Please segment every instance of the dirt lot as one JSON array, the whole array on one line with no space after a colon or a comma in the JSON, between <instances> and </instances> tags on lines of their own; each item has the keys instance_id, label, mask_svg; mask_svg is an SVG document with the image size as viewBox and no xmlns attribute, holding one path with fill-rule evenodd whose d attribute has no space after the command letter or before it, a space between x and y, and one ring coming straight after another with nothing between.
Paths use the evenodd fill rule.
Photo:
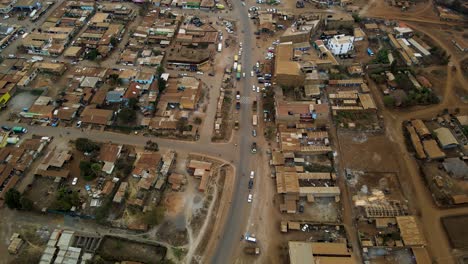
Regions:
<instances>
[{"instance_id":1,"label":"dirt lot","mask_svg":"<svg viewBox=\"0 0 468 264\"><path fill-rule=\"evenodd\" d=\"M460 249L465 250L468 248L468 230L466 227L468 224L468 215L462 215L460 216L454 216L442 218L442 224L444 227L450 242L451 246L456 249Z\"/></svg>"},{"instance_id":2,"label":"dirt lot","mask_svg":"<svg viewBox=\"0 0 468 264\"><path fill-rule=\"evenodd\" d=\"M145 244L127 240L110 237L106 236L103 240L100 247L97 252L102 258L108 261L136 261L146 263L157 263L163 259L164 259L166 252L166 248L160 246Z\"/></svg>"},{"instance_id":3,"label":"dirt lot","mask_svg":"<svg viewBox=\"0 0 468 264\"><path fill-rule=\"evenodd\" d=\"M376 172L393 172L398 170L398 166L396 157L397 153L395 151L392 143L388 137L384 135L370 135L362 133L339 133L340 148L339 155L341 155L342 161L345 167L357 170Z\"/></svg>"}]
</instances>

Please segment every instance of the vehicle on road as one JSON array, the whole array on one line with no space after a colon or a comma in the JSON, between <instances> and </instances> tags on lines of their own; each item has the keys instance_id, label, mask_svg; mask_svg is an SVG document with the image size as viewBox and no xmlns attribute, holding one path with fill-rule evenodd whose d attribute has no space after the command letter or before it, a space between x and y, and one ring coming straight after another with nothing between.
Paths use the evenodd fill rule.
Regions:
<instances>
[{"instance_id":1,"label":"vehicle on road","mask_svg":"<svg viewBox=\"0 0 468 264\"><path fill-rule=\"evenodd\" d=\"M244 71L243 73L243 78L247 77L246 76L246 73Z\"/></svg>"},{"instance_id":2,"label":"vehicle on road","mask_svg":"<svg viewBox=\"0 0 468 264\"><path fill-rule=\"evenodd\" d=\"M253 188L253 181L254 180L250 179L248 184L248 188L251 189Z\"/></svg>"},{"instance_id":3,"label":"vehicle on road","mask_svg":"<svg viewBox=\"0 0 468 264\"><path fill-rule=\"evenodd\" d=\"M238 90L236 93L236 100L238 100L239 102L240 98L240 93Z\"/></svg>"},{"instance_id":4,"label":"vehicle on road","mask_svg":"<svg viewBox=\"0 0 468 264\"><path fill-rule=\"evenodd\" d=\"M251 71L251 77L254 77L254 71Z\"/></svg>"},{"instance_id":5,"label":"vehicle on road","mask_svg":"<svg viewBox=\"0 0 468 264\"><path fill-rule=\"evenodd\" d=\"M5 131L9 131L12 129L10 127L6 126L1 126L1 128Z\"/></svg>"},{"instance_id":6,"label":"vehicle on road","mask_svg":"<svg viewBox=\"0 0 468 264\"><path fill-rule=\"evenodd\" d=\"M258 117L255 113L252 118L252 124L253 126L257 126L258 121Z\"/></svg>"},{"instance_id":7,"label":"vehicle on road","mask_svg":"<svg viewBox=\"0 0 468 264\"><path fill-rule=\"evenodd\" d=\"M241 74L242 73L238 72L236 74L236 79L239 80L240 80L241 76Z\"/></svg>"},{"instance_id":8,"label":"vehicle on road","mask_svg":"<svg viewBox=\"0 0 468 264\"><path fill-rule=\"evenodd\" d=\"M237 119L235 122L234 128L237 130L239 129L239 122Z\"/></svg>"},{"instance_id":9,"label":"vehicle on road","mask_svg":"<svg viewBox=\"0 0 468 264\"><path fill-rule=\"evenodd\" d=\"M257 86L256 88L256 92L259 93L260 91L260 87Z\"/></svg>"},{"instance_id":10,"label":"vehicle on road","mask_svg":"<svg viewBox=\"0 0 468 264\"><path fill-rule=\"evenodd\" d=\"M256 89L255 85L252 85L252 91L256 92L255 91Z\"/></svg>"},{"instance_id":11,"label":"vehicle on road","mask_svg":"<svg viewBox=\"0 0 468 264\"><path fill-rule=\"evenodd\" d=\"M253 194L249 194L248 196L248 200L247 198L248 203L251 203L253 199Z\"/></svg>"},{"instance_id":12,"label":"vehicle on road","mask_svg":"<svg viewBox=\"0 0 468 264\"><path fill-rule=\"evenodd\" d=\"M72 184L72 185L76 185L78 180L78 179L76 176L74 179L73 177Z\"/></svg>"},{"instance_id":13,"label":"vehicle on road","mask_svg":"<svg viewBox=\"0 0 468 264\"><path fill-rule=\"evenodd\" d=\"M15 126L17 127L13 127L12 130L14 133L27 133L27 129L23 127L19 126Z\"/></svg>"},{"instance_id":14,"label":"vehicle on road","mask_svg":"<svg viewBox=\"0 0 468 264\"><path fill-rule=\"evenodd\" d=\"M244 249L244 253L250 255L259 255L260 253L260 248L256 247L245 247Z\"/></svg>"},{"instance_id":15,"label":"vehicle on road","mask_svg":"<svg viewBox=\"0 0 468 264\"><path fill-rule=\"evenodd\" d=\"M257 110L257 102L255 99L253 102L253 106L252 107L254 112L258 111Z\"/></svg>"},{"instance_id":16,"label":"vehicle on road","mask_svg":"<svg viewBox=\"0 0 468 264\"><path fill-rule=\"evenodd\" d=\"M253 129L252 132L252 136L255 137L257 136L257 133L255 129Z\"/></svg>"},{"instance_id":17,"label":"vehicle on road","mask_svg":"<svg viewBox=\"0 0 468 264\"><path fill-rule=\"evenodd\" d=\"M236 110L240 110L240 102L236 102Z\"/></svg>"},{"instance_id":18,"label":"vehicle on road","mask_svg":"<svg viewBox=\"0 0 468 264\"><path fill-rule=\"evenodd\" d=\"M257 146L256 142L253 142L251 147L251 151L253 154L257 153Z\"/></svg>"},{"instance_id":19,"label":"vehicle on road","mask_svg":"<svg viewBox=\"0 0 468 264\"><path fill-rule=\"evenodd\" d=\"M252 171L250 173L250 179L253 179L255 175L255 173L256 172Z\"/></svg>"}]
</instances>

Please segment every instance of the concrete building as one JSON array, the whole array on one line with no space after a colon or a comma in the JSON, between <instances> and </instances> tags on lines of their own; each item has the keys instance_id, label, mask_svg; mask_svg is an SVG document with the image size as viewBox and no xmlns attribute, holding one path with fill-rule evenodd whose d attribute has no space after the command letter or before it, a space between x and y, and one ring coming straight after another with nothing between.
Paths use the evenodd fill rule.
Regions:
<instances>
[{"instance_id":1,"label":"concrete building","mask_svg":"<svg viewBox=\"0 0 468 264\"><path fill-rule=\"evenodd\" d=\"M351 28L353 28L352 27L354 23L354 19L350 14L346 13L337 13L333 14L328 14L325 20L325 25L327 29L328 29Z\"/></svg>"},{"instance_id":2,"label":"concrete building","mask_svg":"<svg viewBox=\"0 0 468 264\"><path fill-rule=\"evenodd\" d=\"M333 55L337 55L346 54L354 49L354 45L353 44L354 40L354 36L336 35L328 41L327 45L328 49L332 52Z\"/></svg>"},{"instance_id":3,"label":"concrete building","mask_svg":"<svg viewBox=\"0 0 468 264\"><path fill-rule=\"evenodd\" d=\"M289 249L290 264L301 264L305 263L312 264L330 263L349 264L353 264L357 263L355 260L353 255L347 247L346 243L340 242L334 242L330 243L322 242L310 242L292 241L288 241Z\"/></svg>"}]
</instances>

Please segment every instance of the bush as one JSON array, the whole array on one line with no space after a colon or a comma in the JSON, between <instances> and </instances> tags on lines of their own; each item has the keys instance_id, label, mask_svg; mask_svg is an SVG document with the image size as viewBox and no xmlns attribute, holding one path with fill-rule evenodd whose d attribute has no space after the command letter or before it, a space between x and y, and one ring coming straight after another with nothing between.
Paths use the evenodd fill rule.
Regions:
<instances>
[{"instance_id":1,"label":"bush","mask_svg":"<svg viewBox=\"0 0 468 264\"><path fill-rule=\"evenodd\" d=\"M57 210L64 211L68 211L74 206L79 206L80 204L80 199L78 193L69 189L65 188L62 188L58 190L56 198L56 201L53 203L52 208Z\"/></svg>"},{"instance_id":2,"label":"bush","mask_svg":"<svg viewBox=\"0 0 468 264\"><path fill-rule=\"evenodd\" d=\"M100 146L94 142L86 138L77 138L76 142L75 140L75 145L76 149L82 152L88 152L88 153L99 150L100 148Z\"/></svg>"},{"instance_id":3,"label":"bush","mask_svg":"<svg viewBox=\"0 0 468 264\"><path fill-rule=\"evenodd\" d=\"M151 210L144 213L143 218L143 222L148 225L153 226L160 224L164 218L165 212L165 208L160 206L158 206L151 209Z\"/></svg>"},{"instance_id":4,"label":"bush","mask_svg":"<svg viewBox=\"0 0 468 264\"><path fill-rule=\"evenodd\" d=\"M20 200L21 198L21 194L15 189L10 189L6 192L5 197L5 202L10 209L21 209L21 204Z\"/></svg>"}]
</instances>

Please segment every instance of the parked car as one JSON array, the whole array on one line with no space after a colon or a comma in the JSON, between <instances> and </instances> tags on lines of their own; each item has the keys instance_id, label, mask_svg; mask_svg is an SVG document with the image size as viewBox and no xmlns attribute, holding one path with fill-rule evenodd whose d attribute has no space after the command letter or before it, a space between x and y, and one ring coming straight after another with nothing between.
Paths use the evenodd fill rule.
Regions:
<instances>
[{"instance_id":1,"label":"parked car","mask_svg":"<svg viewBox=\"0 0 468 264\"><path fill-rule=\"evenodd\" d=\"M253 199L253 194L249 194L248 197L248 201L247 199L248 203L251 203Z\"/></svg>"},{"instance_id":2,"label":"parked car","mask_svg":"<svg viewBox=\"0 0 468 264\"><path fill-rule=\"evenodd\" d=\"M252 171L250 173L250 179L253 179L255 175L255 173L256 172Z\"/></svg>"},{"instance_id":3,"label":"parked car","mask_svg":"<svg viewBox=\"0 0 468 264\"><path fill-rule=\"evenodd\" d=\"M77 121L76 126L76 127L80 128L82 124L82 121Z\"/></svg>"},{"instance_id":4,"label":"parked car","mask_svg":"<svg viewBox=\"0 0 468 264\"><path fill-rule=\"evenodd\" d=\"M256 137L257 133L255 129L253 129L252 132L253 137Z\"/></svg>"},{"instance_id":5,"label":"parked car","mask_svg":"<svg viewBox=\"0 0 468 264\"><path fill-rule=\"evenodd\" d=\"M6 126L1 126L1 128L5 131L9 131L12 129L10 127Z\"/></svg>"},{"instance_id":6,"label":"parked car","mask_svg":"<svg viewBox=\"0 0 468 264\"><path fill-rule=\"evenodd\" d=\"M248 184L248 188L251 189L253 188L253 181L254 180L250 179Z\"/></svg>"},{"instance_id":7,"label":"parked car","mask_svg":"<svg viewBox=\"0 0 468 264\"><path fill-rule=\"evenodd\" d=\"M257 146L256 142L253 142L252 144L251 151L253 154L257 153Z\"/></svg>"},{"instance_id":8,"label":"parked car","mask_svg":"<svg viewBox=\"0 0 468 264\"><path fill-rule=\"evenodd\" d=\"M78 180L78 179L76 176L74 179L73 177L72 184L72 185L76 185Z\"/></svg>"}]
</instances>

